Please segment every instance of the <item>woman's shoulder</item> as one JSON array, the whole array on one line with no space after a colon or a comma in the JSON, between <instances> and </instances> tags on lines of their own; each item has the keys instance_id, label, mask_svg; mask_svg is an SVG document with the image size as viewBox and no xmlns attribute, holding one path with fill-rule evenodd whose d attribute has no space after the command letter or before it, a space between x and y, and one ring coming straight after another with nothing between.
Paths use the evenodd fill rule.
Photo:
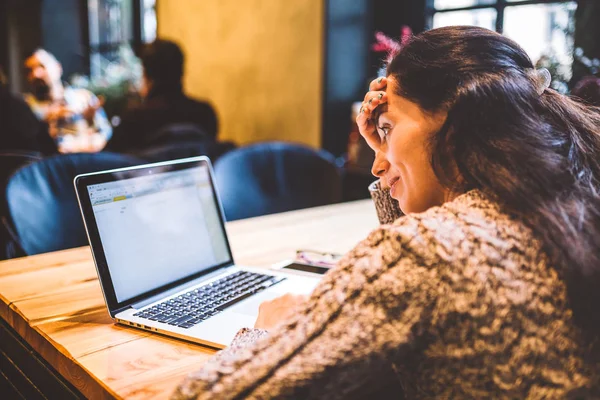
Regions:
<instances>
[{"instance_id":1,"label":"woman's shoulder","mask_svg":"<svg viewBox=\"0 0 600 400\"><path fill-rule=\"evenodd\" d=\"M480 263L496 262L498 258L510 259L518 255L524 263L531 262L540 255L540 246L529 228L517 218L504 211L502 204L479 190L472 190L438 207L434 207L422 213L409 214L398 219L391 225L383 225L371 234L369 242L376 243L382 239L402 243L402 253L415 255L423 262L437 266L440 262L464 264L465 259L478 259Z\"/></svg>"},{"instance_id":2,"label":"woman's shoulder","mask_svg":"<svg viewBox=\"0 0 600 400\"><path fill-rule=\"evenodd\" d=\"M350 288L366 280L380 281L383 286L409 281L421 290L430 290L433 298L445 290L449 293L478 293L483 291L494 297L494 292L503 290L507 286L515 285L532 289L529 294L534 293L539 282L561 286L555 270L547 267L547 257L529 228L515 217L504 211L501 203L478 191L471 191L439 207L432 208L422 213L409 214L396 220L393 224L382 225L371 233L340 261L337 267L327 274L319 292L323 292L345 281ZM521 305L523 299L517 296L512 299ZM473 302L478 297L472 296Z\"/></svg>"}]
</instances>

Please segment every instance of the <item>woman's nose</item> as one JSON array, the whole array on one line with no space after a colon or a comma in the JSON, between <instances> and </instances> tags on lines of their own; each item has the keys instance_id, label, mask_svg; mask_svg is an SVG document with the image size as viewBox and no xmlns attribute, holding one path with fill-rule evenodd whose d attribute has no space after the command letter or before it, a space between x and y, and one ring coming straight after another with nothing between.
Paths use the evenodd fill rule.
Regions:
<instances>
[{"instance_id":1,"label":"woman's nose","mask_svg":"<svg viewBox=\"0 0 600 400\"><path fill-rule=\"evenodd\" d=\"M389 163L386 158L384 153L380 151L377 151L375 157L371 171L374 176L381 178L386 173L389 168Z\"/></svg>"}]
</instances>

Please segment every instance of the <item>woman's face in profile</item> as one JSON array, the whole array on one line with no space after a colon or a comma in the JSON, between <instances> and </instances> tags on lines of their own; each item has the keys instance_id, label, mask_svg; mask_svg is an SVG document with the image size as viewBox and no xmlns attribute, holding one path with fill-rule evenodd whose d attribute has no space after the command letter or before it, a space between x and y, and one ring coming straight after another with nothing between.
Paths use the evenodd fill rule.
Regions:
<instances>
[{"instance_id":1,"label":"woman's face in profile","mask_svg":"<svg viewBox=\"0 0 600 400\"><path fill-rule=\"evenodd\" d=\"M389 77L386 92L388 100L387 105L383 104L381 111L375 121L382 144L376 154L376 158L373 167L373 173L381 178L390 188L391 196L398 201L400 207L404 213L421 212L431 207L443 204L448 197L448 192L439 182L435 175L430 163L431 158L428 144L430 139L442 126L446 117L446 111L433 114L424 112L418 105L395 94L397 89L395 81Z\"/></svg>"}]
</instances>

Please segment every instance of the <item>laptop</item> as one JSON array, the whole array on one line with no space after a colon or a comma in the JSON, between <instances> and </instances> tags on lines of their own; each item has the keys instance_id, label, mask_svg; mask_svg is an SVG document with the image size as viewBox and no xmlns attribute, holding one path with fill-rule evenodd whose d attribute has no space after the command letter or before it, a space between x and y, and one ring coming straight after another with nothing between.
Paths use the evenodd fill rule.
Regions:
<instances>
[{"instance_id":1,"label":"laptop","mask_svg":"<svg viewBox=\"0 0 600 400\"><path fill-rule=\"evenodd\" d=\"M236 265L233 259L225 227L223 211L215 185L210 160L204 156L80 175L74 178L76 193L102 290L110 316L118 323L219 348L227 347L240 328L253 326L261 303L287 293L309 294L318 282L319 276L300 275L262 268L254 269Z\"/></svg>"}]
</instances>

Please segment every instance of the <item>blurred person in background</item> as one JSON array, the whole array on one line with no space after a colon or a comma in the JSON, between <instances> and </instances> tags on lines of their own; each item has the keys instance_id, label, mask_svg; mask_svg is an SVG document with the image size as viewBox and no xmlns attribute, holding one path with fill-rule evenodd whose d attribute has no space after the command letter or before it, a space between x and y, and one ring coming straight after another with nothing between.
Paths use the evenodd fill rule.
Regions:
<instances>
[{"instance_id":1,"label":"blurred person in background","mask_svg":"<svg viewBox=\"0 0 600 400\"><path fill-rule=\"evenodd\" d=\"M141 105L131 108L124 113L119 124L115 127L113 136L106 148L111 151L131 153L145 149L159 143L163 144L180 139L175 132L167 129L172 126L190 124L197 128L196 135L193 139L215 141L217 135L218 127L217 116L211 105L189 98L183 91L182 82L184 71L184 54L176 43L170 41L157 39L152 43L147 45L142 49L141 58L143 69L142 87L140 91L143 101Z\"/></svg>"},{"instance_id":2,"label":"blurred person in background","mask_svg":"<svg viewBox=\"0 0 600 400\"><path fill-rule=\"evenodd\" d=\"M583 100L588 104L598 107L600 107L600 77L594 76L593 75L582 78L575 86L571 92L571 95L575 96Z\"/></svg>"},{"instance_id":3,"label":"blurred person in background","mask_svg":"<svg viewBox=\"0 0 600 400\"><path fill-rule=\"evenodd\" d=\"M37 49L25 62L28 82L32 93L25 94L25 99L38 118L48 124L50 137L56 139L62 152L89 151L100 151L112 134L112 128L102 107L103 102L88 90L71 88L62 82L62 66L53 55L42 49Z\"/></svg>"},{"instance_id":4,"label":"blurred person in background","mask_svg":"<svg viewBox=\"0 0 600 400\"><path fill-rule=\"evenodd\" d=\"M3 152L16 150L21 151L27 151L40 152L46 154L57 153L57 146L48 134L48 126L43 122L38 120L25 101L19 96L12 94L6 84L6 79L0 66L0 151Z\"/></svg>"}]
</instances>

